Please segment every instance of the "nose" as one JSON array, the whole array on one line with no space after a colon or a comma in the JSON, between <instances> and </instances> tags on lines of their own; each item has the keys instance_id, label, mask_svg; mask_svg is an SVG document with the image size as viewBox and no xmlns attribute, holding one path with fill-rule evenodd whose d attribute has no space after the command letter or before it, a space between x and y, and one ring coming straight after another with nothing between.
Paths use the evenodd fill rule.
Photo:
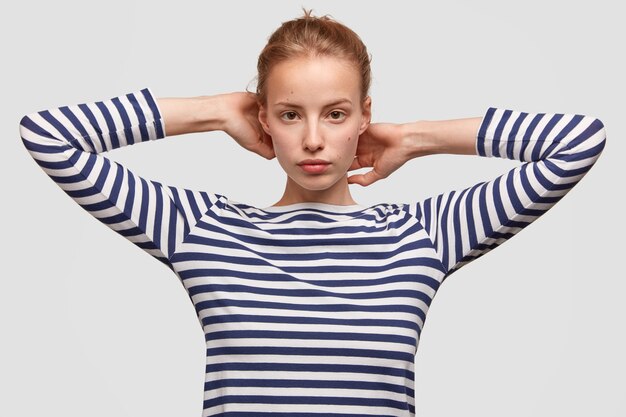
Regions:
<instances>
[{"instance_id":1,"label":"nose","mask_svg":"<svg viewBox=\"0 0 626 417\"><path fill-rule=\"evenodd\" d=\"M306 130L305 135L303 139L303 148L310 151L314 151L319 150L324 148L324 140L321 132L318 125L315 123L309 123Z\"/></svg>"}]
</instances>

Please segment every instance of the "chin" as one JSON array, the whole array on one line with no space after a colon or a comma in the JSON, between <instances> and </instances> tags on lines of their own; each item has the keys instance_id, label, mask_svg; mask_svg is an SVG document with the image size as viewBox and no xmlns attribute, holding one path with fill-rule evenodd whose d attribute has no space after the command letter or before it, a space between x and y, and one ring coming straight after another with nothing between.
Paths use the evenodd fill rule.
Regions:
<instances>
[{"instance_id":1,"label":"chin","mask_svg":"<svg viewBox=\"0 0 626 417\"><path fill-rule=\"evenodd\" d=\"M332 187L333 184L327 181L323 181L325 182L298 182L298 185L304 189L311 191L324 191Z\"/></svg>"},{"instance_id":2,"label":"chin","mask_svg":"<svg viewBox=\"0 0 626 417\"><path fill-rule=\"evenodd\" d=\"M323 191L328 189L335 185L341 178L332 178L328 176L318 175L320 176L305 178L306 179L292 177L292 180L297 184L304 189L312 191Z\"/></svg>"}]
</instances>

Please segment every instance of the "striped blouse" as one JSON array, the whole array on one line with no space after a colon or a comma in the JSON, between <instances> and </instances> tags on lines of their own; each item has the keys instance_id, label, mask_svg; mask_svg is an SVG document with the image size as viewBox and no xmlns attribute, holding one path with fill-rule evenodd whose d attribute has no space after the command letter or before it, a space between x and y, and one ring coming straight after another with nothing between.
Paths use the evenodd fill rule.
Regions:
<instances>
[{"instance_id":1,"label":"striped blouse","mask_svg":"<svg viewBox=\"0 0 626 417\"><path fill-rule=\"evenodd\" d=\"M429 305L443 280L469 262L503 244L552 207L579 182L596 161L605 146L605 129L600 119L578 114L530 113L490 107L484 115L475 140L478 156L513 159L525 162L491 180L410 203L340 206L321 203L302 203L279 207L257 208L214 193L170 186L141 177L101 154L112 149L165 137L164 121L152 91L147 88L106 100L37 111L22 117L19 130L25 147L45 173L90 214L170 268L182 282L197 312L207 342L203 416L254 417L271 416L308 417L415 416L414 359Z\"/></svg>"}]
</instances>

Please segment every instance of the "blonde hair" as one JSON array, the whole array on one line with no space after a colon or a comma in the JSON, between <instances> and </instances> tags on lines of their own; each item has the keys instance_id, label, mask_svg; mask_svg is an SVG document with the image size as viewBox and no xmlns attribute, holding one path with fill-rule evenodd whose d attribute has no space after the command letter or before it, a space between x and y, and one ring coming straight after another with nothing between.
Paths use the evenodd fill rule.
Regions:
<instances>
[{"instance_id":1,"label":"blonde hair","mask_svg":"<svg viewBox=\"0 0 626 417\"><path fill-rule=\"evenodd\" d=\"M274 65L292 58L323 56L331 56L345 59L354 64L360 75L361 102L367 97L371 82L371 71L370 67L371 57L360 37L348 27L338 22L328 15L320 17L311 16L312 10L303 9L305 14L301 17L285 22L270 36L266 45L258 57L257 70L258 71L256 93L260 102L266 105L266 83L270 72Z\"/></svg>"}]
</instances>

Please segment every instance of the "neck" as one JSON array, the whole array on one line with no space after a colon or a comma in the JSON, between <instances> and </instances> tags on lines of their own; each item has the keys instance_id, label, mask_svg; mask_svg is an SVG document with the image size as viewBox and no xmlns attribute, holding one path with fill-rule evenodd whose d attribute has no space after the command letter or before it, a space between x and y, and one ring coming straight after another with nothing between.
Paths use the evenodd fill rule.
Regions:
<instances>
[{"instance_id":1,"label":"neck","mask_svg":"<svg viewBox=\"0 0 626 417\"><path fill-rule=\"evenodd\" d=\"M309 202L323 203L337 205L353 205L357 204L351 196L346 175L331 187L323 190L312 190L304 188L288 177L284 193L281 199L273 206L281 206L294 204L298 203Z\"/></svg>"}]
</instances>

